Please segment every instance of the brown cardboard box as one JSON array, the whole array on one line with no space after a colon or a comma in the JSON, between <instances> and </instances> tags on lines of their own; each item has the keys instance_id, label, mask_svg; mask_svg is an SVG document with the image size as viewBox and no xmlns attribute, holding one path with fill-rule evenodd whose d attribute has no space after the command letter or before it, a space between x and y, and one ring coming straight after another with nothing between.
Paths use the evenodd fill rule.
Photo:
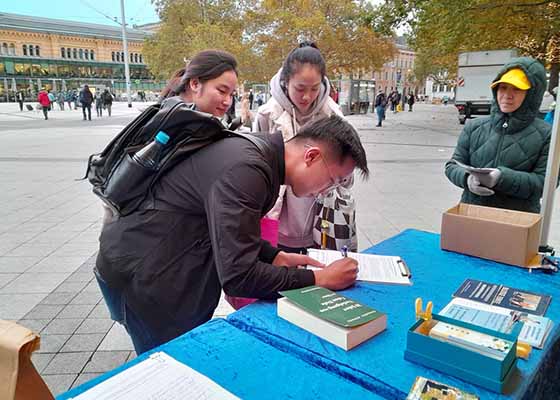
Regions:
<instances>
[{"instance_id":1,"label":"brown cardboard box","mask_svg":"<svg viewBox=\"0 0 560 400\"><path fill-rule=\"evenodd\" d=\"M446 212L442 216L441 241L441 249L453 251L517 266L527 267L537 254L539 245L541 224L541 216L538 214L460 203Z\"/></svg>"}]
</instances>

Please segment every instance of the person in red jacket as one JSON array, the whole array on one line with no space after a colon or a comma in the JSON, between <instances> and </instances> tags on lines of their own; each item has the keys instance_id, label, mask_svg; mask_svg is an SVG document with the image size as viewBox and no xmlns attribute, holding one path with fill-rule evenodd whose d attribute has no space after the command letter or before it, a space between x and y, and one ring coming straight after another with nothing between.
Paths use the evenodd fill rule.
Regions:
<instances>
[{"instance_id":1,"label":"person in red jacket","mask_svg":"<svg viewBox=\"0 0 560 400\"><path fill-rule=\"evenodd\" d=\"M38 101L42 107L43 113L46 121L47 119L48 121L48 112L50 104L51 103L46 90L45 91L44 89L39 92L38 97Z\"/></svg>"}]
</instances>

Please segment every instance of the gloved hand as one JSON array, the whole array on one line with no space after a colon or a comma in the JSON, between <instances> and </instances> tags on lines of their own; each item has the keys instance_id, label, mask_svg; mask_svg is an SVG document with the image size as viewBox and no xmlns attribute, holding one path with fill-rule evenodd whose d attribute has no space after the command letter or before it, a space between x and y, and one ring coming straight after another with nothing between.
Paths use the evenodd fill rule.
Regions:
<instances>
[{"instance_id":1,"label":"gloved hand","mask_svg":"<svg viewBox=\"0 0 560 400\"><path fill-rule=\"evenodd\" d=\"M494 191L486 187L481 185L480 181L478 179L475 175L471 173L468 177L467 181L468 189L473 193L480 196L489 196L494 195Z\"/></svg>"},{"instance_id":2,"label":"gloved hand","mask_svg":"<svg viewBox=\"0 0 560 400\"><path fill-rule=\"evenodd\" d=\"M476 177L480 184L488 188L492 188L496 186L501 176L501 171L496 168L492 168L490 172L481 173L477 172L469 172Z\"/></svg>"}]
</instances>

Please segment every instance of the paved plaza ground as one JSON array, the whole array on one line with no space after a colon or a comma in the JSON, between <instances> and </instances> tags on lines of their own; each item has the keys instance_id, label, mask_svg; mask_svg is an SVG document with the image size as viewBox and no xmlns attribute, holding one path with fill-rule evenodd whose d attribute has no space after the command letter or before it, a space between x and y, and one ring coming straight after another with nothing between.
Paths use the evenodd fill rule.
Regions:
<instances>
[{"instance_id":1,"label":"paved plaza ground","mask_svg":"<svg viewBox=\"0 0 560 400\"><path fill-rule=\"evenodd\" d=\"M41 334L41 348L33 357L35 364L53 392L57 394L118 366L135 356L130 340L122 328L111 321L92 273L100 226L101 208L88 183L77 179L83 177L88 155L99 150L127 123L145 107L148 103L133 103L132 109L121 103L115 103L112 117L92 117L93 121L83 121L79 110L53 111L47 121L36 111L20 112L16 104L0 104L0 257L0 319L15 320ZM368 155L368 163L372 174L368 182L357 181L354 191L357 201L357 215L360 249L365 249L408 228L439 232L442 212L458 202L461 191L448 181L443 172L444 164L451 156L461 129L453 106L417 104L414 112L389 113L383 127L376 128L373 114L348 116L360 133ZM550 244L560 249L560 200L557 200L551 226ZM222 301L216 313L218 317L231 313L231 308Z\"/></svg>"}]
</instances>

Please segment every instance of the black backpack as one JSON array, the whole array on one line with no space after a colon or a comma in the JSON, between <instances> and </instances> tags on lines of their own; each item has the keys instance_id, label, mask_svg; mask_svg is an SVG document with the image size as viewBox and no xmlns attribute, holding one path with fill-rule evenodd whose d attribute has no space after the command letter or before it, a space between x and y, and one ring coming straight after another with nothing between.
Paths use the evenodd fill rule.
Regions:
<instances>
[{"instance_id":1,"label":"black backpack","mask_svg":"<svg viewBox=\"0 0 560 400\"><path fill-rule=\"evenodd\" d=\"M114 137L101 153L92 154L89 158L86 177L93 186L93 192L118 216L125 216L137 210L139 206L151 197L151 190L158 179L177 164L201 148L218 140L231 136L239 136L249 140L264 154L265 146L260 138L226 129L220 120L211 115L194 110L192 105L185 103L178 97L172 97L159 104L151 105ZM132 159L132 155L154 139L158 131L164 131L170 138L165 147L165 151L156 169L147 169Z\"/></svg>"}]
</instances>

